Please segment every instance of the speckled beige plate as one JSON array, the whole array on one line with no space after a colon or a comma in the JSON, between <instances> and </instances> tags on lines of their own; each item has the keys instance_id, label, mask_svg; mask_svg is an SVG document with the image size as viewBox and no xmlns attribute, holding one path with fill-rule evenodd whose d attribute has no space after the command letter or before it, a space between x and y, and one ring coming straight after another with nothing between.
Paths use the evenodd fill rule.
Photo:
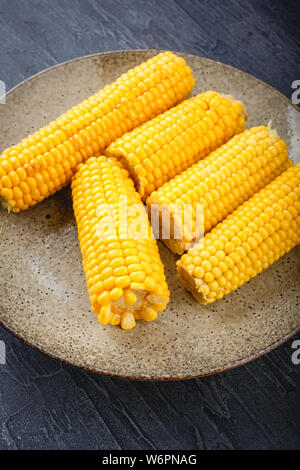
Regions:
<instances>
[{"instance_id":1,"label":"speckled beige plate","mask_svg":"<svg viewBox=\"0 0 300 470\"><path fill-rule=\"evenodd\" d=\"M91 312L85 282L69 190L68 188L24 213L9 216L1 209L0 216L5 219L0 241L0 320L5 327L27 343L60 360L97 372L140 379L167 379L188 377L215 372L241 364L261 355L282 343L296 332L300 323L298 302L299 286L297 248L273 266L227 297L207 307L198 305L187 291L178 284L175 267L176 257L160 244L160 252L166 268L171 297L169 306L154 323L139 322L136 328L127 333L116 327L102 327ZM155 51L124 51L86 57L60 65L35 76L10 92L5 105L0 105L0 151L42 126L119 76L123 72L155 54ZM262 82L234 68L207 59L183 54L193 70L197 83L192 94L209 89L231 94L245 101L249 114L248 126L265 124L271 119L282 137L286 139L291 157L299 157L300 113L283 95Z\"/></svg>"}]
</instances>

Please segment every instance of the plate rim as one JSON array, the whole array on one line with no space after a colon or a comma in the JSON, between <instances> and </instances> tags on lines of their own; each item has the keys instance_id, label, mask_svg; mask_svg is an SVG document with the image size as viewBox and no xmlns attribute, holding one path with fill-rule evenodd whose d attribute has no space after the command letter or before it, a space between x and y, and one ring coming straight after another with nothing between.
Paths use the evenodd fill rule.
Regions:
<instances>
[{"instance_id":1,"label":"plate rim","mask_svg":"<svg viewBox=\"0 0 300 470\"><path fill-rule=\"evenodd\" d=\"M166 51L170 51L170 49L147 49L140 48L136 49L118 49L109 51L89 54L81 56L65 61L59 63L46 68L32 75L11 88L4 94L7 96L23 85L37 77L53 69L61 67L66 65L72 63L86 59L106 55L135 52L150 52L155 54ZM229 68L247 75L248 76L271 89L282 98L297 111L300 112L300 107L292 102L286 95L276 88L263 80L250 73L229 64L220 61L205 57L195 54L182 51L177 51L171 50L175 54L182 55L193 57L197 57L204 61L211 63L218 64Z\"/></svg>"},{"instance_id":2,"label":"plate rim","mask_svg":"<svg viewBox=\"0 0 300 470\"><path fill-rule=\"evenodd\" d=\"M90 372L106 376L115 377L123 379L143 381L169 381L189 379L215 374L241 366L261 357L287 342L291 338L300 331L300 324L281 338L262 349L250 355L231 363L222 365L217 368L203 369L195 374L187 374L182 376L166 375L157 376L153 375L133 375L124 374L102 370L60 357L52 351L48 350L41 345L23 335L17 331L0 317L0 324L10 333L25 344L53 359L57 360L62 363ZM95 58L101 56L108 56L112 54L124 54L134 52L144 52L156 54L171 49L142 49L129 49L115 50L85 55L61 62L52 66L46 68L30 76L7 91L5 96L8 96L22 86L36 78L48 72L53 69L86 59ZM243 70L223 62L195 54L187 53L183 51L171 51L176 54L195 57L212 64L218 64L229 68L247 75L261 84L269 88L300 113L300 108L292 102L289 98L276 88L257 77Z\"/></svg>"},{"instance_id":3,"label":"plate rim","mask_svg":"<svg viewBox=\"0 0 300 470\"><path fill-rule=\"evenodd\" d=\"M71 366L84 371L106 376L129 380L144 381L171 381L191 379L211 375L233 369L251 362L259 358L276 349L280 346L284 344L295 335L300 332L300 325L278 340L257 352L239 360L217 367L219 368L204 369L195 374L188 374L180 376L168 375L163 376L147 375L132 375L124 374L102 370L60 357L59 356L36 343L23 337L11 327L7 325L0 317L0 325L4 327L6 330L23 343L44 354L49 357L69 366Z\"/></svg>"}]
</instances>

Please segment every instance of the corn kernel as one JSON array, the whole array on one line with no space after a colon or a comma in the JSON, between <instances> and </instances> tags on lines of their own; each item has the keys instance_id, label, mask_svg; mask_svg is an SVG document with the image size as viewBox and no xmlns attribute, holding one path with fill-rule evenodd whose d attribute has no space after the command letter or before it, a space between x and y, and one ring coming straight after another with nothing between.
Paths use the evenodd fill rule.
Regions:
<instances>
[{"instance_id":1,"label":"corn kernel","mask_svg":"<svg viewBox=\"0 0 300 470\"><path fill-rule=\"evenodd\" d=\"M200 303L207 304L221 298L246 282L293 248L300 240L300 205L296 203L299 196L300 174L300 163L294 167L290 167L239 207L221 223L205 236L203 240L187 252L177 263L177 267L180 278L184 279L184 283ZM219 258L213 254L207 258L208 247L213 246L222 235L226 238L225 253ZM289 210L281 210L282 216L281 220L274 218L275 211L274 205L278 211L278 206L285 207L288 200ZM197 265L198 259L204 253L205 259L202 263L201 268ZM247 242L237 243L236 237L243 241L245 233ZM220 260L215 266L215 257ZM199 280L203 280L207 284L202 284ZM238 223L242 220L242 225Z\"/></svg>"},{"instance_id":2,"label":"corn kernel","mask_svg":"<svg viewBox=\"0 0 300 470\"><path fill-rule=\"evenodd\" d=\"M169 241L163 240L167 246L177 254L181 254L189 248L191 242L195 242L202 233L203 227L206 234L242 203L292 165L291 160L287 156L285 143L267 127L262 126L249 129L237 135L205 158L184 171L151 194L147 201L148 212L151 216L151 206L158 207L159 216L170 215L170 227L174 226L174 221L183 234L181 239ZM247 231L243 231L245 222L238 219L230 230L227 225L222 237L218 237L218 245L212 248L216 251L225 250L227 255L236 249L236 247L258 230L257 222L253 218L252 224L247 227ZM192 205L192 234L186 228L188 222L180 218L176 218L176 209L186 202ZM201 223L196 224L196 208L200 203L203 207L204 215L204 228ZM265 225L276 211L271 210L262 216L260 223L264 223L264 229L268 232L273 229ZM275 150L275 156L268 153L268 149L273 145L274 140L280 144ZM208 247L202 253L202 259L211 257ZM250 177L250 168L255 172L255 179ZM257 156L253 159L252 153L255 149ZM252 218L251 210L246 216ZM259 233L256 237L259 243Z\"/></svg>"},{"instance_id":3,"label":"corn kernel","mask_svg":"<svg viewBox=\"0 0 300 470\"><path fill-rule=\"evenodd\" d=\"M19 144L4 151L0 159L0 188L14 188L13 193L5 191L6 199L9 205L14 212L27 209L29 205L33 205L57 191L70 182L79 163L94 155L99 155L113 141L127 132L170 108L185 98L194 86L194 80L191 70L186 64L184 60L178 62L176 55L170 52L164 52L157 55L124 74L114 82L69 111L53 122L23 140ZM28 204L22 204L19 192L20 181L25 181L31 190L31 199L27 197ZM156 171L159 177L161 172L157 166Z\"/></svg>"},{"instance_id":4,"label":"corn kernel","mask_svg":"<svg viewBox=\"0 0 300 470\"><path fill-rule=\"evenodd\" d=\"M101 324L121 325L123 329L132 329L135 325L135 319L144 318L140 310L150 308L146 316L148 321L157 317L157 312L164 309L169 299L169 293L164 274L164 269L160 259L156 242L153 237L132 239L119 238L121 223L118 215L120 198L126 196L129 204L140 204L143 210L143 222L150 228L146 212L142 206L140 197L134 188L134 184L122 164L113 159L101 156L97 158L92 157L86 162L81 164L73 179L72 186L73 203L89 293L92 306ZM99 211L99 204L109 200L111 212L116 215L116 232L113 239L104 238L101 229L107 211ZM135 219L136 215L128 213L128 225ZM153 302L160 304L158 310L153 307Z\"/></svg>"},{"instance_id":5,"label":"corn kernel","mask_svg":"<svg viewBox=\"0 0 300 470\"><path fill-rule=\"evenodd\" d=\"M187 100L144 124L138 128L111 143L106 150L106 155L124 159L144 202L150 194L172 178L202 158L234 135L244 130L246 118L245 110L241 107L235 118L228 121L226 113L235 106L234 100L223 97L214 92L206 92ZM190 203L189 198L186 193L181 199L186 203ZM219 96L219 104L214 98ZM229 127L225 124L229 122Z\"/></svg>"}]
</instances>

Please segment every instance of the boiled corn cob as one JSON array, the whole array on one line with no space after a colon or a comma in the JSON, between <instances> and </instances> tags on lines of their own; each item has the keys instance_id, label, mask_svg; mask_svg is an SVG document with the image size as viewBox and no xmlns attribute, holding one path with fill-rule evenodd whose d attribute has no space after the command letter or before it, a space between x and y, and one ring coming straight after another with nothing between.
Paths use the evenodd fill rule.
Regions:
<instances>
[{"instance_id":1,"label":"boiled corn cob","mask_svg":"<svg viewBox=\"0 0 300 470\"><path fill-rule=\"evenodd\" d=\"M196 245L183 255L177 263L178 272L183 285L190 291L199 303L206 304L221 298L243 284L269 266L295 246L300 243L300 163L284 172L268 185L243 204L219 224Z\"/></svg>"},{"instance_id":2,"label":"boiled corn cob","mask_svg":"<svg viewBox=\"0 0 300 470\"><path fill-rule=\"evenodd\" d=\"M159 312L164 310L169 300L169 293L164 273L164 268L160 258L157 245L152 233L145 209L128 173L119 162L101 156L97 158L93 157L79 166L72 182L72 192L74 208L87 283L92 307L101 324L121 325L124 330L134 328L137 319L154 320Z\"/></svg>"},{"instance_id":3,"label":"boiled corn cob","mask_svg":"<svg viewBox=\"0 0 300 470\"><path fill-rule=\"evenodd\" d=\"M160 216L160 223L163 218L170 220L170 236L162 241L176 254L182 254L201 236L209 231L242 203L293 164L288 156L285 142L278 136L276 132L268 127L261 126L253 128L235 136L208 156L183 172L151 194L147 201L148 212L152 214L152 220ZM184 209L190 205L190 212ZM204 221L199 215L203 215Z\"/></svg>"},{"instance_id":4,"label":"boiled corn cob","mask_svg":"<svg viewBox=\"0 0 300 470\"><path fill-rule=\"evenodd\" d=\"M101 154L111 142L126 132L166 110L186 97L193 87L194 81L191 70L182 58L170 52L164 52L150 59L122 75L119 79L43 128L14 146L4 151L0 158L0 196L5 207L15 212L26 209L54 193L70 182L78 164L96 154Z\"/></svg>"},{"instance_id":5,"label":"boiled corn cob","mask_svg":"<svg viewBox=\"0 0 300 470\"><path fill-rule=\"evenodd\" d=\"M225 97L213 91L209 91L187 100L111 143L106 152L106 156L113 156L120 159L129 171L134 180L143 201L157 188L199 160L205 157L213 150L228 140L234 135L244 130L246 118L246 112L241 102L236 101L230 96Z\"/></svg>"}]
</instances>

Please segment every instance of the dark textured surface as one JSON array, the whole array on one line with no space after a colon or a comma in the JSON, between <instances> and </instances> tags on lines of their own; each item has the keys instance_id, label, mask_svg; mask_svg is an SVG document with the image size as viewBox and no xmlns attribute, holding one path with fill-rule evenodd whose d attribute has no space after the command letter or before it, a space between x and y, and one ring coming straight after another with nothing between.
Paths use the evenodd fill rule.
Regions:
<instances>
[{"instance_id":1,"label":"dark textured surface","mask_svg":"<svg viewBox=\"0 0 300 470\"><path fill-rule=\"evenodd\" d=\"M134 382L99 376L63 365L29 348L4 330L0 328L0 340L5 341L7 350L7 365L0 365L0 449L7 449L98 449L161 449L254 448L283 449L300 448L300 407L299 403L300 365L293 365L291 358L293 350L291 346L296 337L272 353L245 366L213 376L179 382L152 383ZM195 53L228 63L249 72L271 84L290 97L292 81L300 78L299 58L299 42L297 34L300 3L293 1L202 1L184 0L172 1L128 0L124 1L70 0L35 1L31 0L0 0L0 78L10 88L31 75L54 64L86 54L117 49L140 48L172 49Z\"/></svg>"}]
</instances>

